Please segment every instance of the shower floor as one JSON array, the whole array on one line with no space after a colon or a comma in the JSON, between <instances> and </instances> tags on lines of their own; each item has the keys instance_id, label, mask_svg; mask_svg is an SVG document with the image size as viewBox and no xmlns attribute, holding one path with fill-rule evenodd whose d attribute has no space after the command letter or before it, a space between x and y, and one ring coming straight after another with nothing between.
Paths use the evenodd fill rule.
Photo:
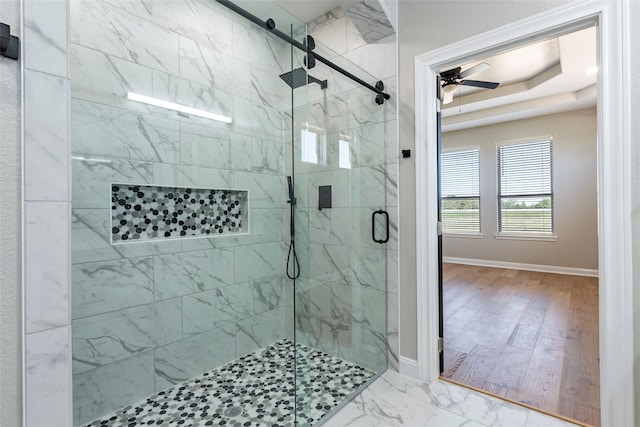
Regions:
<instances>
[{"instance_id":1,"label":"shower floor","mask_svg":"<svg viewBox=\"0 0 640 427\"><path fill-rule=\"evenodd\" d=\"M288 340L280 340L269 346L145 399L85 425L122 427L145 426L260 426L281 427L294 425L294 401L295 397L294 374L294 343ZM349 395L374 376L374 372L309 347L298 345L298 360L296 371L298 382L298 425L311 425L319 420Z\"/></svg>"}]
</instances>

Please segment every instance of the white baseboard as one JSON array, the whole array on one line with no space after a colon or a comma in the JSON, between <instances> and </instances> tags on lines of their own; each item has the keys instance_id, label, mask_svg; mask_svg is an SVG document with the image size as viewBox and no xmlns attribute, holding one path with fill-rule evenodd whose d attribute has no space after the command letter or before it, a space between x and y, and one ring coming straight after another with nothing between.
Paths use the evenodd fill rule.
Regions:
<instances>
[{"instance_id":1,"label":"white baseboard","mask_svg":"<svg viewBox=\"0 0 640 427\"><path fill-rule=\"evenodd\" d=\"M417 361L403 356L399 356L399 373L406 376L413 378L418 378L418 372Z\"/></svg>"},{"instance_id":2,"label":"white baseboard","mask_svg":"<svg viewBox=\"0 0 640 427\"><path fill-rule=\"evenodd\" d=\"M443 262L458 264L462 264L480 266L510 269L516 269L532 271L583 276L598 277L598 270L579 268L555 266L531 264L508 262L489 260L470 259L450 257L443 257Z\"/></svg>"}]
</instances>

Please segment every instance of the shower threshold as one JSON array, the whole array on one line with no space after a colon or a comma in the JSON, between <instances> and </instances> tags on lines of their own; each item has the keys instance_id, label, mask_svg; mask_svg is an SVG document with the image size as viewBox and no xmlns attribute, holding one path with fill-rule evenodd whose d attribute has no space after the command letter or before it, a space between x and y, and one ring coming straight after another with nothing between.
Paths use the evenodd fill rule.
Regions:
<instances>
[{"instance_id":1,"label":"shower threshold","mask_svg":"<svg viewBox=\"0 0 640 427\"><path fill-rule=\"evenodd\" d=\"M149 426L253 426L288 427L296 425L313 425L354 392L374 377L375 373L362 367L314 349L298 344L295 360L293 341L283 339L183 383L179 384L94 421L83 425L87 427L103 426L118 427ZM293 415L297 404L297 424ZM295 380L298 385L296 394Z\"/></svg>"}]
</instances>

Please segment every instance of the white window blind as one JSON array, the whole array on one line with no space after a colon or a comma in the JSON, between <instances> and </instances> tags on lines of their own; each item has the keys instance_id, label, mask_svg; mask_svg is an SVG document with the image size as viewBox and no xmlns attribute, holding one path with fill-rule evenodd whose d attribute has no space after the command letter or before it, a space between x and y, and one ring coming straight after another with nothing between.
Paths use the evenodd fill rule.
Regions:
<instances>
[{"instance_id":1,"label":"white window blind","mask_svg":"<svg viewBox=\"0 0 640 427\"><path fill-rule=\"evenodd\" d=\"M479 182L479 148L455 151L443 152L441 158L442 231L446 233L480 233L480 212L479 207L480 203Z\"/></svg>"},{"instance_id":2,"label":"white window blind","mask_svg":"<svg viewBox=\"0 0 640 427\"><path fill-rule=\"evenodd\" d=\"M552 179L552 145L551 140L545 140L518 144L499 146L497 150L498 180L498 232L549 233L553 233L553 202Z\"/></svg>"}]
</instances>

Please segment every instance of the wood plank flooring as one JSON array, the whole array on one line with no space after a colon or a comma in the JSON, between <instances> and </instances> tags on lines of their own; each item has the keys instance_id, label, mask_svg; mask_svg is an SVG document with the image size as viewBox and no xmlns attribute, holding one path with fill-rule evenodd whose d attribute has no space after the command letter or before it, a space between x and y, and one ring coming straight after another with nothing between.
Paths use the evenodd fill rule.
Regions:
<instances>
[{"instance_id":1,"label":"wood plank flooring","mask_svg":"<svg viewBox=\"0 0 640 427\"><path fill-rule=\"evenodd\" d=\"M598 282L597 278L444 263L444 320L445 364L442 377L594 426L600 427L598 329Z\"/></svg>"}]
</instances>

